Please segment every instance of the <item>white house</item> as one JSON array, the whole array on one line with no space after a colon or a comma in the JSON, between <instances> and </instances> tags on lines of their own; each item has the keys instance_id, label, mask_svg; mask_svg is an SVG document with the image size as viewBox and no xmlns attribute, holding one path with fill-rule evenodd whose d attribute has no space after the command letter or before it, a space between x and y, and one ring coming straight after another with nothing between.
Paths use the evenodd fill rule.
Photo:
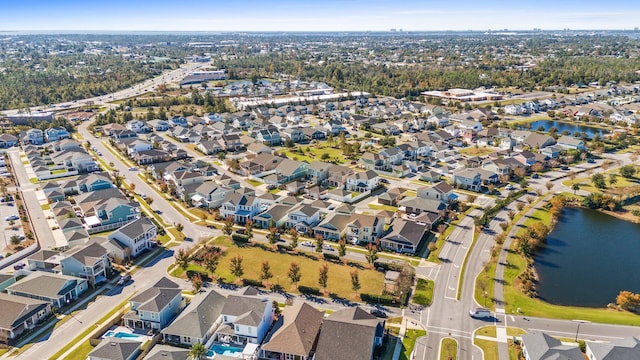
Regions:
<instances>
[{"instance_id":1,"label":"white house","mask_svg":"<svg viewBox=\"0 0 640 360\"><path fill-rule=\"evenodd\" d=\"M369 170L365 172L360 172L349 175L346 180L346 189L350 191L363 192L370 191L377 187L379 183L379 176L374 170Z\"/></svg>"},{"instance_id":2,"label":"white house","mask_svg":"<svg viewBox=\"0 0 640 360\"><path fill-rule=\"evenodd\" d=\"M130 256L136 257L146 250L151 249L157 234L157 227L152 221L145 217L142 217L124 226L112 233L108 235L108 238L117 241L130 249Z\"/></svg>"},{"instance_id":3,"label":"white house","mask_svg":"<svg viewBox=\"0 0 640 360\"><path fill-rule=\"evenodd\" d=\"M240 295L229 295L221 312L223 325L220 326L214 336L219 341L228 343L230 342L243 345L249 343L260 344L264 338L273 320L273 303L268 299L262 299L254 296Z\"/></svg>"}]
</instances>

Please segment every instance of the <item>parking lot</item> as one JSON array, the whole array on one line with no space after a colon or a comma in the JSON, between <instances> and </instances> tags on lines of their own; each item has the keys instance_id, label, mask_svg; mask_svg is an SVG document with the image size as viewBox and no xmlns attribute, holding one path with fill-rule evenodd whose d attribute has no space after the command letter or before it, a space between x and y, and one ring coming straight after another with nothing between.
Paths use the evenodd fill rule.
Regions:
<instances>
[{"instance_id":1,"label":"parking lot","mask_svg":"<svg viewBox=\"0 0 640 360\"><path fill-rule=\"evenodd\" d=\"M0 226L2 230L0 233L0 249L2 249L1 253L6 256L7 248L10 244L12 236L16 235L24 239L24 235L23 230L20 219L13 221L15 222L14 226L10 226L6 218L12 215L18 215L18 211L15 205L10 206L9 204L13 204L13 202L8 203L6 202L0 204Z\"/></svg>"}]
</instances>

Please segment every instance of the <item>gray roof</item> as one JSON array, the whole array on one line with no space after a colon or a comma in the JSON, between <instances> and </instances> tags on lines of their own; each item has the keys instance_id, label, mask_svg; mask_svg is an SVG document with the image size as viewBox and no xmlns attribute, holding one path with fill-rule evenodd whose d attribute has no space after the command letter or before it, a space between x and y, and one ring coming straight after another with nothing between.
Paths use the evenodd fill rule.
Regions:
<instances>
[{"instance_id":1,"label":"gray roof","mask_svg":"<svg viewBox=\"0 0 640 360\"><path fill-rule=\"evenodd\" d=\"M222 310L222 314L227 315L236 316L235 323L243 325L253 326L257 326L260 324L265 306L272 306L271 302L255 297L230 295Z\"/></svg>"},{"instance_id":2,"label":"gray roof","mask_svg":"<svg viewBox=\"0 0 640 360\"><path fill-rule=\"evenodd\" d=\"M313 360L332 360L339 359L362 360L370 360L372 357L374 342L379 325L384 324L373 316L359 307L351 308L337 311L326 318L323 323L318 341L316 354Z\"/></svg>"},{"instance_id":3,"label":"gray roof","mask_svg":"<svg viewBox=\"0 0 640 360\"><path fill-rule=\"evenodd\" d=\"M65 255L72 257L82 264L86 266L93 266L96 262L99 259L106 255L107 255L107 250L98 243L89 243L89 244L82 246L74 248L65 253Z\"/></svg>"},{"instance_id":4,"label":"gray roof","mask_svg":"<svg viewBox=\"0 0 640 360\"><path fill-rule=\"evenodd\" d=\"M220 316L223 307L226 301L225 297L214 290L203 293L199 293L192 299L190 303L169 326L162 331L163 334L186 336L195 339L202 339Z\"/></svg>"},{"instance_id":5,"label":"gray roof","mask_svg":"<svg viewBox=\"0 0 640 360\"><path fill-rule=\"evenodd\" d=\"M34 314L44 309L48 306L48 303L42 301L4 293L0 293L0 307L3 311L0 311L0 328L10 330L21 324Z\"/></svg>"},{"instance_id":6,"label":"gray roof","mask_svg":"<svg viewBox=\"0 0 640 360\"><path fill-rule=\"evenodd\" d=\"M141 303L137 310L159 312L164 308L177 296L181 296L181 291L178 285L165 277L162 277L156 284L133 297L130 301L132 302Z\"/></svg>"},{"instance_id":7,"label":"gray roof","mask_svg":"<svg viewBox=\"0 0 640 360\"><path fill-rule=\"evenodd\" d=\"M590 349L595 358L594 360L640 360L640 338L634 337L628 337L615 340L609 343L591 342L587 342L587 349Z\"/></svg>"},{"instance_id":8,"label":"gray roof","mask_svg":"<svg viewBox=\"0 0 640 360\"><path fill-rule=\"evenodd\" d=\"M86 280L66 275L43 272L35 272L7 288L8 291L13 291L31 295L40 296L45 298L56 299L60 298L64 293L69 292L71 288L76 286L79 281L86 281Z\"/></svg>"},{"instance_id":9,"label":"gray roof","mask_svg":"<svg viewBox=\"0 0 640 360\"><path fill-rule=\"evenodd\" d=\"M114 337L104 338L89 354L89 358L96 358L114 360L128 360L135 354L138 352L142 344L141 342L133 340L116 338Z\"/></svg>"},{"instance_id":10,"label":"gray roof","mask_svg":"<svg viewBox=\"0 0 640 360\"><path fill-rule=\"evenodd\" d=\"M320 329L324 315L324 313L303 302L298 302L293 305L285 308L281 316L273 327L271 334L262 347L263 350L267 351L292 354L308 357L316 342Z\"/></svg>"},{"instance_id":11,"label":"gray roof","mask_svg":"<svg viewBox=\"0 0 640 360\"><path fill-rule=\"evenodd\" d=\"M144 360L189 360L189 349L178 348L166 345L155 345L144 358Z\"/></svg>"},{"instance_id":12,"label":"gray roof","mask_svg":"<svg viewBox=\"0 0 640 360\"><path fill-rule=\"evenodd\" d=\"M145 217L142 217L124 226L117 230L117 232L121 233L130 238L133 239L142 234L147 232L152 228L156 227L153 222L149 219Z\"/></svg>"},{"instance_id":13,"label":"gray roof","mask_svg":"<svg viewBox=\"0 0 640 360\"><path fill-rule=\"evenodd\" d=\"M564 345L558 340L542 332L533 332L528 334L524 334L522 337L523 346L525 347L530 359L533 360L545 360L549 359L568 360L583 360L584 358L581 352L577 346Z\"/></svg>"},{"instance_id":14,"label":"gray roof","mask_svg":"<svg viewBox=\"0 0 640 360\"><path fill-rule=\"evenodd\" d=\"M419 244L426 230L426 226L411 221L407 221L403 219L395 219L391 225L392 229L390 233L385 236L384 239L389 240L394 240L407 241L417 247Z\"/></svg>"}]
</instances>

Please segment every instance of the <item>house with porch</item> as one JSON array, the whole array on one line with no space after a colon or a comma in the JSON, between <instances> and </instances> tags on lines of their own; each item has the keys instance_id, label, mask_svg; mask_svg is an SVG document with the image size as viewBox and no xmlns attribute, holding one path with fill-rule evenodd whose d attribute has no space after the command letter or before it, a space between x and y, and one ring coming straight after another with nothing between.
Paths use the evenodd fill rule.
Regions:
<instances>
[{"instance_id":1,"label":"house with porch","mask_svg":"<svg viewBox=\"0 0 640 360\"><path fill-rule=\"evenodd\" d=\"M107 273L111 268L111 262L108 256L108 250L97 243L90 243L73 248L62 254L63 258L60 259L61 272L65 275L80 277L86 279L90 286L94 287L107 281Z\"/></svg>"},{"instance_id":2,"label":"house with porch","mask_svg":"<svg viewBox=\"0 0 640 360\"><path fill-rule=\"evenodd\" d=\"M424 187L417 189L416 193L418 198L430 199L439 201L448 206L458 200L458 196L453 192L454 188L446 182L439 182L430 187Z\"/></svg>"},{"instance_id":3,"label":"house with porch","mask_svg":"<svg viewBox=\"0 0 640 360\"><path fill-rule=\"evenodd\" d=\"M286 223L286 228L295 228L299 233L304 234L309 233L312 228L320 222L321 209L305 204L300 204L290 209L288 215L288 219Z\"/></svg>"},{"instance_id":4,"label":"house with porch","mask_svg":"<svg viewBox=\"0 0 640 360\"><path fill-rule=\"evenodd\" d=\"M349 191L362 192L370 191L376 188L379 184L379 177L378 173L372 170L369 170L365 172L358 172L347 176L346 181L345 189Z\"/></svg>"},{"instance_id":5,"label":"house with porch","mask_svg":"<svg viewBox=\"0 0 640 360\"><path fill-rule=\"evenodd\" d=\"M375 349L382 345L383 339L385 335L385 320L379 319L360 307L356 306L347 309L339 310L331 314L324 319L322 324L314 357L313 360L334 360L338 359L361 360L373 360Z\"/></svg>"},{"instance_id":6,"label":"house with porch","mask_svg":"<svg viewBox=\"0 0 640 360\"><path fill-rule=\"evenodd\" d=\"M166 344L185 347L191 347L194 343L206 344L212 336L217 328L222 324L222 310L226 302L226 297L213 290L200 292L193 297L189 304L176 318L168 327L164 328L161 332L163 339Z\"/></svg>"},{"instance_id":7,"label":"house with porch","mask_svg":"<svg viewBox=\"0 0 640 360\"><path fill-rule=\"evenodd\" d=\"M557 145L561 147L566 149L577 150L583 151L586 150L586 144L584 140L570 136L561 136L557 141Z\"/></svg>"},{"instance_id":8,"label":"house with porch","mask_svg":"<svg viewBox=\"0 0 640 360\"><path fill-rule=\"evenodd\" d=\"M256 227L264 229L268 229L272 225L279 228L285 224L289 219L288 215L291 210L293 206L288 204L274 204L267 209L261 213L255 216L253 220Z\"/></svg>"},{"instance_id":9,"label":"house with porch","mask_svg":"<svg viewBox=\"0 0 640 360\"><path fill-rule=\"evenodd\" d=\"M147 250L152 248L157 235L157 227L148 217L142 217L129 223L108 235L108 239L117 241L128 249L129 258L132 257L137 257Z\"/></svg>"},{"instance_id":10,"label":"house with porch","mask_svg":"<svg viewBox=\"0 0 640 360\"><path fill-rule=\"evenodd\" d=\"M211 181L206 181L183 186L183 193L191 202L193 206L211 209L220 207L226 196L234 191L234 189L228 186L218 184L217 182Z\"/></svg>"},{"instance_id":11,"label":"house with porch","mask_svg":"<svg viewBox=\"0 0 640 360\"><path fill-rule=\"evenodd\" d=\"M391 231L380 240L380 246L385 249L398 252L414 254L428 229L424 224L399 218L395 218L390 226Z\"/></svg>"},{"instance_id":12,"label":"house with porch","mask_svg":"<svg viewBox=\"0 0 640 360\"><path fill-rule=\"evenodd\" d=\"M175 283L164 276L154 285L138 293L129 300L131 311L123 316L123 321L124 325L132 329L137 329L159 331L167 326L175 317L179 313L182 300L181 288Z\"/></svg>"},{"instance_id":13,"label":"house with porch","mask_svg":"<svg viewBox=\"0 0 640 360\"><path fill-rule=\"evenodd\" d=\"M237 345L246 345L247 343L260 344L264 338L273 321L274 313L273 302L268 299L250 295L229 295L221 312L222 318L222 324L215 333L214 337L217 341Z\"/></svg>"},{"instance_id":14,"label":"house with porch","mask_svg":"<svg viewBox=\"0 0 640 360\"><path fill-rule=\"evenodd\" d=\"M48 142L58 141L59 140L72 138L69 132L63 127L52 127L44 131L44 134L47 141Z\"/></svg>"},{"instance_id":15,"label":"house with porch","mask_svg":"<svg viewBox=\"0 0 640 360\"><path fill-rule=\"evenodd\" d=\"M9 294L45 301L51 304L53 308L61 308L73 302L88 290L88 283L86 279L60 274L36 271L6 288L6 292Z\"/></svg>"},{"instance_id":16,"label":"house with porch","mask_svg":"<svg viewBox=\"0 0 640 360\"><path fill-rule=\"evenodd\" d=\"M30 331L51 315L52 311L51 304L47 302L4 293L0 293L0 309L2 309L2 315L0 318L0 343L6 345L11 345L26 331Z\"/></svg>"},{"instance_id":17,"label":"house with porch","mask_svg":"<svg viewBox=\"0 0 640 360\"><path fill-rule=\"evenodd\" d=\"M137 340L122 338L112 337L102 338L100 343L88 354L87 360L133 360L137 358L141 350L142 342L136 339Z\"/></svg>"},{"instance_id":18,"label":"house with porch","mask_svg":"<svg viewBox=\"0 0 640 360\"><path fill-rule=\"evenodd\" d=\"M237 224L244 224L247 220L251 220L260 212L260 203L259 199L253 196L241 194L237 192L234 192L227 194L220 207L220 215L224 218L232 217Z\"/></svg>"},{"instance_id":19,"label":"house with porch","mask_svg":"<svg viewBox=\"0 0 640 360\"><path fill-rule=\"evenodd\" d=\"M482 183L481 180L481 175L478 169L469 168L461 169L453 174L453 182L456 187L468 190L475 191L480 191Z\"/></svg>"},{"instance_id":20,"label":"house with porch","mask_svg":"<svg viewBox=\"0 0 640 360\"><path fill-rule=\"evenodd\" d=\"M369 243L374 241L384 232L384 219L378 216L363 214L348 214L333 212L323 219L318 225L313 228L315 234L321 235L325 240L338 241L344 234L348 241L353 244L362 243Z\"/></svg>"}]
</instances>

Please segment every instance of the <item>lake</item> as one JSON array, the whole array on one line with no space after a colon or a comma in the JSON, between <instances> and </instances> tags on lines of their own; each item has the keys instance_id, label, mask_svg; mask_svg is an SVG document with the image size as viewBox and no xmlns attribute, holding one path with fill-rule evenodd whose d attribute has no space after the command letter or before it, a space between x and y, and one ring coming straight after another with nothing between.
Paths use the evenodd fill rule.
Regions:
<instances>
[{"instance_id":1,"label":"lake","mask_svg":"<svg viewBox=\"0 0 640 360\"><path fill-rule=\"evenodd\" d=\"M588 138L592 138L597 133L599 133L601 137L609 131L602 129L594 127L569 123L562 122L551 120L538 120L536 121L530 122L531 126L531 130L536 131L541 125L544 129L544 131L548 131L550 128L554 127L558 130L558 134L562 134L565 130L569 132L569 135L573 136L575 132L586 133Z\"/></svg>"},{"instance_id":2,"label":"lake","mask_svg":"<svg viewBox=\"0 0 640 360\"><path fill-rule=\"evenodd\" d=\"M540 278L537 288L539 296L542 300L553 304L592 307L604 307L609 303L615 303L616 297L621 290L628 290L635 293L640 293L640 276L638 276L638 254L640 254L640 225L615 218L591 209L568 208L563 210L555 227L548 237L546 246L538 251L535 257L535 266Z\"/></svg>"}]
</instances>

